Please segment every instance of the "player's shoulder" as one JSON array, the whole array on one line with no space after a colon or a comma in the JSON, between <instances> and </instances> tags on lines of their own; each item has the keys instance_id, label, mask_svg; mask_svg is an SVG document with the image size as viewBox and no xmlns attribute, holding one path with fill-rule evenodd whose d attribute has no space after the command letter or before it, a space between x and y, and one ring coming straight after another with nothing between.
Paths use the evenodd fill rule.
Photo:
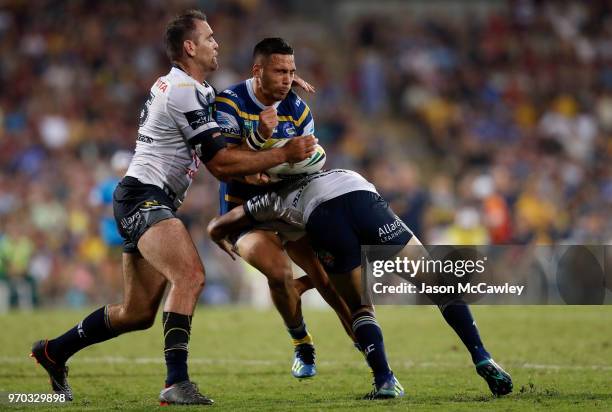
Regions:
<instances>
[{"instance_id":1,"label":"player's shoulder","mask_svg":"<svg viewBox=\"0 0 612 412\"><path fill-rule=\"evenodd\" d=\"M166 74L159 77L154 81L150 89L151 93L156 96L161 95L167 98L172 90L173 85L175 81L175 77L171 71Z\"/></svg>"},{"instance_id":2,"label":"player's shoulder","mask_svg":"<svg viewBox=\"0 0 612 412\"><path fill-rule=\"evenodd\" d=\"M195 90L197 86L197 82L181 70L175 67L171 67L173 68L165 75L158 78L156 82L163 82L166 86L168 92L170 91L191 90Z\"/></svg>"},{"instance_id":3,"label":"player's shoulder","mask_svg":"<svg viewBox=\"0 0 612 412\"><path fill-rule=\"evenodd\" d=\"M291 113L302 114L308 107L307 103L293 90L290 90L286 97L281 103L283 111L287 111Z\"/></svg>"},{"instance_id":4,"label":"player's shoulder","mask_svg":"<svg viewBox=\"0 0 612 412\"><path fill-rule=\"evenodd\" d=\"M217 103L230 103L232 102L240 106L244 105L245 97L249 95L246 86L246 82L243 81L227 88L221 92L217 96Z\"/></svg>"},{"instance_id":5,"label":"player's shoulder","mask_svg":"<svg viewBox=\"0 0 612 412\"><path fill-rule=\"evenodd\" d=\"M154 89L158 84L160 88L163 88L162 93L166 94L167 101L172 104L179 107L188 106L207 107L214 103L215 97L215 89L205 81L202 85L178 68L174 67L168 74L159 78L154 85Z\"/></svg>"}]
</instances>

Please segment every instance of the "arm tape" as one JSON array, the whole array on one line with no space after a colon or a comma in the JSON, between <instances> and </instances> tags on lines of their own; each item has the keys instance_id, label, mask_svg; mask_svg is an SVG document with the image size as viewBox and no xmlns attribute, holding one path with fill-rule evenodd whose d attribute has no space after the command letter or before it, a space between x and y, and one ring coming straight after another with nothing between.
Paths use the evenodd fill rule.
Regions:
<instances>
[{"instance_id":1,"label":"arm tape","mask_svg":"<svg viewBox=\"0 0 612 412\"><path fill-rule=\"evenodd\" d=\"M204 131L188 140L189 146L196 151L196 155L201 159L203 163L206 163L212 159L218 151L226 147L225 138L222 136L213 137L214 134L219 132L219 128L215 128Z\"/></svg>"}]
</instances>

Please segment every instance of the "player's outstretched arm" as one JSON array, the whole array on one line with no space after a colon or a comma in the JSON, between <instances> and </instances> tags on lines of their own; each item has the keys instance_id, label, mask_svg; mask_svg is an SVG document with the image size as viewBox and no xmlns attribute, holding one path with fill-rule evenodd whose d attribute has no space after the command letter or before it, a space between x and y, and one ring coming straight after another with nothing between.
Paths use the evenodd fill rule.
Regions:
<instances>
[{"instance_id":1,"label":"player's outstretched arm","mask_svg":"<svg viewBox=\"0 0 612 412\"><path fill-rule=\"evenodd\" d=\"M246 183L252 185L264 186L270 184L270 177L264 172L261 172L253 174L244 176L236 176L232 177L232 180L241 182ZM242 142L240 145L228 143L226 143L226 147L235 150L239 150L254 151L247 144L246 142Z\"/></svg>"},{"instance_id":2,"label":"player's outstretched arm","mask_svg":"<svg viewBox=\"0 0 612 412\"><path fill-rule=\"evenodd\" d=\"M221 216L216 217L208 224L207 231L212 240L235 260L234 252L229 244L225 239L233 234L259 223L276 220L280 220L297 227L302 227L299 221L292 213L292 211L284 207L281 200L276 193L272 192L264 195L257 196L251 199L241 207L236 207L229 212Z\"/></svg>"},{"instance_id":3,"label":"player's outstretched arm","mask_svg":"<svg viewBox=\"0 0 612 412\"><path fill-rule=\"evenodd\" d=\"M243 176L258 173L283 163L297 163L307 158L313 154L315 150L316 140L312 135L293 138L283 147L270 149L257 152L224 148L220 150L205 164L208 170L219 180L225 180L237 176Z\"/></svg>"}]
</instances>

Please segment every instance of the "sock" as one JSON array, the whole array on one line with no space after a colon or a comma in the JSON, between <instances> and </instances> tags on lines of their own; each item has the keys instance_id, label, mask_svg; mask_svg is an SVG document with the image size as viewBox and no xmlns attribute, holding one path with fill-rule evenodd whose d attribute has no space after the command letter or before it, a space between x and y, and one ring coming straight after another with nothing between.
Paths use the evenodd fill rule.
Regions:
<instances>
[{"instance_id":1,"label":"sock","mask_svg":"<svg viewBox=\"0 0 612 412\"><path fill-rule=\"evenodd\" d=\"M188 345L190 334L192 316L185 315L172 312L163 312L163 326L165 343L164 352L167 370L166 386L170 386L175 383L187 380L189 380L187 367Z\"/></svg>"},{"instance_id":2,"label":"sock","mask_svg":"<svg viewBox=\"0 0 612 412\"><path fill-rule=\"evenodd\" d=\"M382 331L373 314L368 312L362 312L354 316L352 328L358 342L359 347L363 350L368 364L373 371L375 382L378 387L393 375L389 367L386 356L383 339Z\"/></svg>"},{"instance_id":3,"label":"sock","mask_svg":"<svg viewBox=\"0 0 612 412\"><path fill-rule=\"evenodd\" d=\"M56 362L63 363L76 352L88 346L114 338L119 335L112 328L109 321L107 305L93 312L72 328L62 335L54 339L48 341L47 348L48 355Z\"/></svg>"},{"instance_id":4,"label":"sock","mask_svg":"<svg viewBox=\"0 0 612 412\"><path fill-rule=\"evenodd\" d=\"M305 324L302 319L301 325L295 328L287 328L288 331L292 339L294 346L297 346L301 344L307 343L312 345L313 343L312 336L308 332Z\"/></svg>"},{"instance_id":5,"label":"sock","mask_svg":"<svg viewBox=\"0 0 612 412\"><path fill-rule=\"evenodd\" d=\"M474 364L476 364L491 357L484 347L474 320L468 306L465 302L458 300L444 306L439 307L443 316L447 322L454 330L460 338L470 353Z\"/></svg>"}]
</instances>

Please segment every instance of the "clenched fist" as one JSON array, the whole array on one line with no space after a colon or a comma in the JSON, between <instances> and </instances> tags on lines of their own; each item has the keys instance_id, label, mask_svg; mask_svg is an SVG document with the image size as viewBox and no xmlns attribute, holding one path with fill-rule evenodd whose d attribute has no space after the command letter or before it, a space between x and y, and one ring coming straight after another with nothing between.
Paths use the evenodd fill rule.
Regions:
<instances>
[{"instance_id":1,"label":"clenched fist","mask_svg":"<svg viewBox=\"0 0 612 412\"><path fill-rule=\"evenodd\" d=\"M267 140L271 137L274 131L278 124L277 110L273 106L269 106L260 112L259 117L259 123L257 129L257 131L261 137Z\"/></svg>"},{"instance_id":2,"label":"clenched fist","mask_svg":"<svg viewBox=\"0 0 612 412\"><path fill-rule=\"evenodd\" d=\"M300 136L289 139L289 141L282 148L285 154L285 162L290 163L297 163L311 156L315 151L315 147L317 143L317 139L312 135L308 135L306 136Z\"/></svg>"}]
</instances>

